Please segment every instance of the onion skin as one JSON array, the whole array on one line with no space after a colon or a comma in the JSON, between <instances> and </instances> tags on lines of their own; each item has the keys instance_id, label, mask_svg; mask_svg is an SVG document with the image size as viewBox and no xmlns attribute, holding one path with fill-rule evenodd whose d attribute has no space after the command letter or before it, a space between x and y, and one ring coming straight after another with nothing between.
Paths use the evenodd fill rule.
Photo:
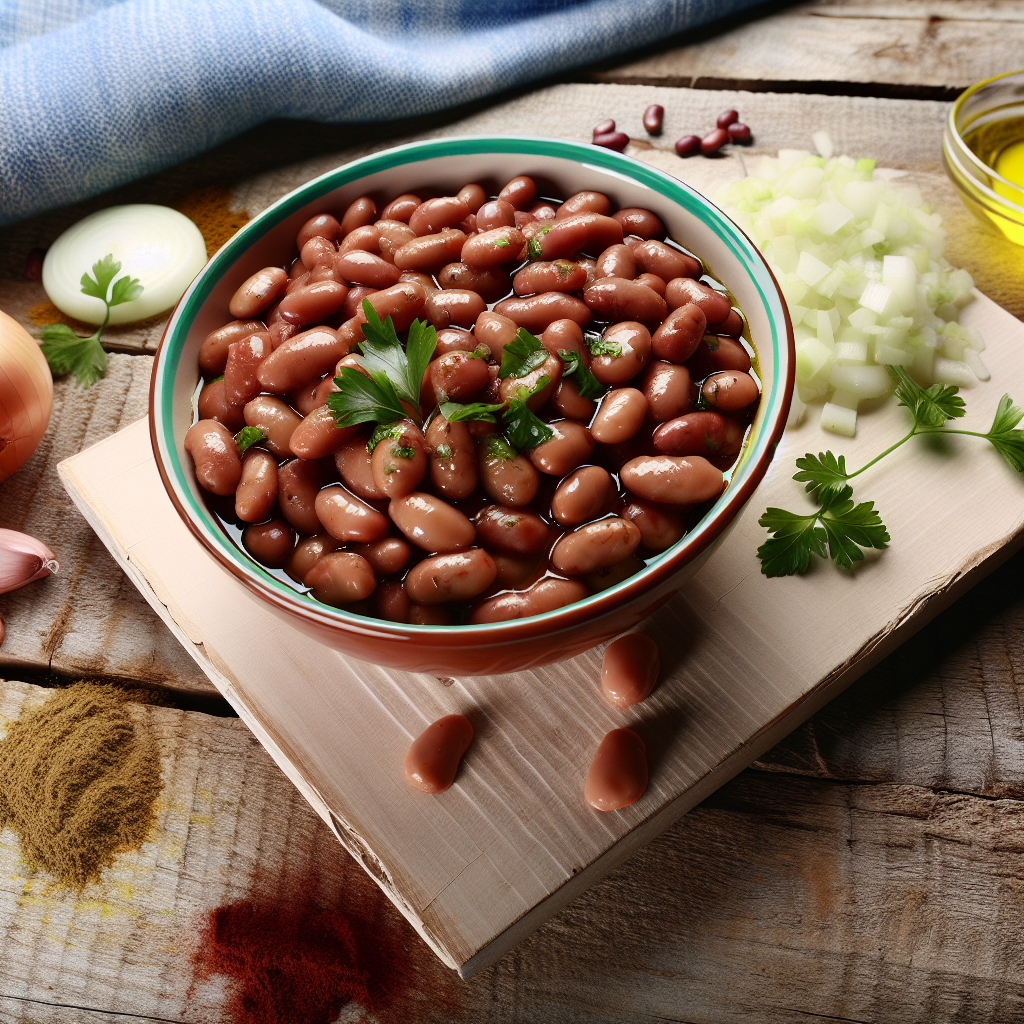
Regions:
<instances>
[{"instance_id":1,"label":"onion skin","mask_svg":"<svg viewBox=\"0 0 1024 1024\"><path fill-rule=\"evenodd\" d=\"M52 409L53 388L51 372L39 345L18 322L0 310L0 482L14 473L35 451L47 427Z\"/></svg>"}]
</instances>

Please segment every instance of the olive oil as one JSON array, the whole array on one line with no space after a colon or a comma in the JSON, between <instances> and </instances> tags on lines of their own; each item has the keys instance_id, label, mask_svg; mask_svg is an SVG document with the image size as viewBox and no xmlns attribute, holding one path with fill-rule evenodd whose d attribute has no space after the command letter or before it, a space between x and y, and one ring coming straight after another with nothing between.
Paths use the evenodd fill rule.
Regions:
<instances>
[{"instance_id":1,"label":"olive oil","mask_svg":"<svg viewBox=\"0 0 1024 1024\"><path fill-rule=\"evenodd\" d=\"M963 137L963 141L984 164L996 173L991 180L991 187L998 195L1019 207L1024 207L1024 115L1016 115L1000 119L990 120L967 132ZM1014 223L1007 219L992 217L993 221L1007 237L1018 244L1024 245L1024 223Z\"/></svg>"}]
</instances>

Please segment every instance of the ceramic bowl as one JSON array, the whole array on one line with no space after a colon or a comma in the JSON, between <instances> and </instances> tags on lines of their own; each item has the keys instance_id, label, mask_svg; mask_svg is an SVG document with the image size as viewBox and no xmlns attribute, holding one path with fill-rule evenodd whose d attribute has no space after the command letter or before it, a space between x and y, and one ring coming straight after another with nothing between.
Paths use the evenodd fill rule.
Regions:
<instances>
[{"instance_id":1,"label":"ceramic bowl","mask_svg":"<svg viewBox=\"0 0 1024 1024\"><path fill-rule=\"evenodd\" d=\"M787 418L794 383L794 341L786 305L772 273L747 236L717 208L686 185L664 173L609 150L550 139L503 137L462 137L415 143L364 157L306 183L252 219L210 260L174 309L157 354L151 386L150 425L154 456L171 502L206 553L280 616L283 628L292 627L351 656L405 669L455 675L512 671L568 657L634 626L676 593L699 557L720 537L764 475ZM744 450L720 499L691 532L634 576L583 601L538 616L485 625L427 626L393 623L326 606L291 588L246 555L223 531L204 503L182 441L191 423L198 380L197 352L207 334L230 320L228 301L241 282L260 268L291 259L297 227L317 212L342 210L361 193L384 199L422 186L453 192L467 182L478 181L492 194L516 174L529 174L538 180L538 193L567 196L584 189L606 192L619 207L640 205L660 215L671 237L701 256L746 314L763 386L763 397Z\"/></svg>"}]
</instances>

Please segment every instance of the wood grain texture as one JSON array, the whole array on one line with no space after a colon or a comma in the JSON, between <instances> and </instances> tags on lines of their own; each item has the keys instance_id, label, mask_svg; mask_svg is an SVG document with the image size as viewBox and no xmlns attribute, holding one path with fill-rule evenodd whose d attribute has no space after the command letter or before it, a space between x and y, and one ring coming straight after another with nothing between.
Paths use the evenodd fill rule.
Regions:
<instances>
[{"instance_id":1,"label":"wood grain texture","mask_svg":"<svg viewBox=\"0 0 1024 1024\"><path fill-rule=\"evenodd\" d=\"M950 99L973 83L1019 66L1024 43L1024 15L1018 3L965 0L911 0L894 4L883 0L834 0L788 7L776 4L768 18L757 8L628 57L615 59L580 75L583 80L682 87Z\"/></svg>"},{"instance_id":2,"label":"wood grain texture","mask_svg":"<svg viewBox=\"0 0 1024 1024\"><path fill-rule=\"evenodd\" d=\"M663 681L652 698L623 717L596 699L600 648L558 665L502 676L457 680L453 684L353 661L290 630L202 553L163 495L142 423L62 464L64 483L112 552L293 781L445 962L472 975L746 765L916 629L1024 538L1020 485L994 454L952 443L945 453L900 449L870 483L893 537L893 548L848 577L821 565L806 578L765 580L753 554L763 536L756 520L766 504L797 505L807 499L788 473L771 473L736 519L728 538L672 601L643 625L662 650ZM644 799L617 815L595 816L579 800L583 774L603 733L627 721L646 741L653 773ZM478 739L452 791L428 802L402 784L399 767L407 744L432 720L450 712L471 713ZM964 425L988 423L1000 391L1024 389L1019 357L1024 339L1019 323L981 297L963 315L986 339L994 382L975 388ZM855 466L902 432L901 412L891 405L862 420L856 439L828 441ZM776 460L784 466L821 439L817 426L809 423L784 437ZM987 512L968 533L962 527L983 489Z\"/></svg>"},{"instance_id":3,"label":"wood grain texture","mask_svg":"<svg viewBox=\"0 0 1024 1024\"><path fill-rule=\"evenodd\" d=\"M49 544L63 567L59 575L0 596L0 614L8 630L0 650L0 671L9 672L17 668L81 675L103 675L133 679L144 683L210 694L213 688L129 582L75 508L57 479L56 466L61 460L146 415L152 358L110 355L106 377L88 389L76 388L68 377L55 383L53 412L47 432L30 460L15 474L0 484L0 526L29 533Z\"/></svg>"}]
</instances>

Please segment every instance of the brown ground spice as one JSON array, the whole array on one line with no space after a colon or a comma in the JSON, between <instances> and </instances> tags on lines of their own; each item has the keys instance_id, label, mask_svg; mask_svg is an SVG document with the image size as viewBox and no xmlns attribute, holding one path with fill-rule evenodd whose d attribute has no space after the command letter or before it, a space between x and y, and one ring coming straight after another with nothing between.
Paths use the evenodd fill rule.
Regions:
<instances>
[{"instance_id":1,"label":"brown ground spice","mask_svg":"<svg viewBox=\"0 0 1024 1024\"><path fill-rule=\"evenodd\" d=\"M212 256L220 247L250 219L245 211L233 212L229 209L231 194L229 189L221 186L211 185L195 190L189 194L176 205L176 209L188 217L196 224L203 236L206 243L208 258Z\"/></svg>"},{"instance_id":2,"label":"brown ground spice","mask_svg":"<svg viewBox=\"0 0 1024 1024\"><path fill-rule=\"evenodd\" d=\"M141 718L132 715L130 690L82 681L53 693L41 706L19 717L0 742L0 828L11 826L19 837L24 854L33 866L47 871L68 887L81 889L87 882L97 880L101 871L121 852L140 848L155 821L154 805L161 789L159 754L155 739Z\"/></svg>"}]
</instances>

